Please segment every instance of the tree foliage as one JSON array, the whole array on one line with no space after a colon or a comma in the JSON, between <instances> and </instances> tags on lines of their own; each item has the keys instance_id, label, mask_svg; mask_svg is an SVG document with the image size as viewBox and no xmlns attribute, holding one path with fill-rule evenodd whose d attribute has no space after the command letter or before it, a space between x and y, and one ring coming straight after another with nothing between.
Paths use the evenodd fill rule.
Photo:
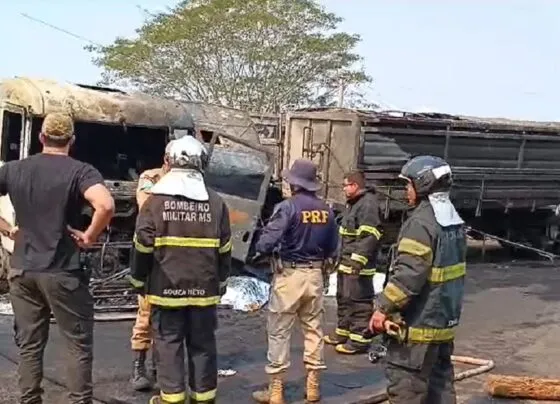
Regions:
<instances>
[{"instance_id":1,"label":"tree foliage","mask_svg":"<svg viewBox=\"0 0 560 404\"><path fill-rule=\"evenodd\" d=\"M103 69L103 83L137 88L152 94L198 100L262 112L276 112L284 105L307 105L316 103L318 98L328 102L337 97L337 89L341 82L354 86L371 81L360 66L361 58L354 50L360 40L360 36L336 31L341 19L327 11L314 0L191 0L181 2L167 12L150 16L137 31L137 37L133 39L117 38L110 46L88 47L95 55L94 62Z\"/></svg>"}]
</instances>

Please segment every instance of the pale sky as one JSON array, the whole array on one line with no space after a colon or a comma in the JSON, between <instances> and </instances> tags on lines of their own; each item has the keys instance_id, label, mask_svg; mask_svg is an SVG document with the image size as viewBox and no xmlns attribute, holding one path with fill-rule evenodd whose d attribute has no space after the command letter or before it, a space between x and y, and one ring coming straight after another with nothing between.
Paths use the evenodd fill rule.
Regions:
<instances>
[{"instance_id":1,"label":"pale sky","mask_svg":"<svg viewBox=\"0 0 560 404\"><path fill-rule=\"evenodd\" d=\"M321 0L327 8L345 19L340 28L363 36L358 52L364 57L367 70L375 82L371 91L372 99L394 108L412 110L431 110L441 112L540 120L560 120L560 81L556 78L560 72L560 0L453 0ZM168 0L25 0L11 1L3 0L0 16L0 47L4 54L0 66L0 77L29 76L92 84L100 78L100 71L91 62L91 55L83 49L87 42L23 17L22 12L95 42L108 44L117 36L131 36L145 18L138 6L155 12L177 2Z\"/></svg>"}]
</instances>

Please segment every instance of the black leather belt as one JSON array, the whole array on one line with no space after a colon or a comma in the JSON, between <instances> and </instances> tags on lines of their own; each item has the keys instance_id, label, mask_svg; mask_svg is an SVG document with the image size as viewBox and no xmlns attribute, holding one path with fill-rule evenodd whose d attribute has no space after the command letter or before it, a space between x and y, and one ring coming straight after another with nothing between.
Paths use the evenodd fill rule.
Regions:
<instances>
[{"instance_id":1,"label":"black leather belt","mask_svg":"<svg viewBox=\"0 0 560 404\"><path fill-rule=\"evenodd\" d=\"M323 261L314 261L300 262L288 261L284 261L283 264L285 267L296 268L307 268L311 269L315 268L319 269L323 267Z\"/></svg>"}]
</instances>

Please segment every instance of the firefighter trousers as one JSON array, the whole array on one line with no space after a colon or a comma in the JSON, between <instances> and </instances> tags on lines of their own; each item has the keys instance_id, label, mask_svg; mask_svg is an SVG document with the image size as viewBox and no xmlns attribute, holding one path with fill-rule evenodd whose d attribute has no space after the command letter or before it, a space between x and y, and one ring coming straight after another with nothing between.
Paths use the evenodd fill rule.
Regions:
<instances>
[{"instance_id":1,"label":"firefighter trousers","mask_svg":"<svg viewBox=\"0 0 560 404\"><path fill-rule=\"evenodd\" d=\"M306 369L311 370L326 369L323 352L324 348L322 323L324 314L323 299L323 276L320 268L294 268L284 267L281 273L275 273L271 286L267 324L268 342L268 364L265 368L266 373L275 374L283 372L290 367L290 342L292 329L297 318L300 322L304 337L304 350L303 359Z\"/></svg>"},{"instance_id":2,"label":"firefighter trousers","mask_svg":"<svg viewBox=\"0 0 560 404\"><path fill-rule=\"evenodd\" d=\"M68 391L68 404L91 404L93 397L92 383L94 304L89 288L89 279L81 270L51 273L33 272L24 272L11 270L9 275L10 289L10 297L14 313L15 344L19 349L19 363L18 367L19 387L21 391L20 404L42 404L43 355L49 338L50 318L52 313L65 343L65 362L66 384Z\"/></svg>"},{"instance_id":3,"label":"firefighter trousers","mask_svg":"<svg viewBox=\"0 0 560 404\"><path fill-rule=\"evenodd\" d=\"M191 402L202 403L214 403L217 390L217 351L215 333L217 326L217 306L203 307L192 306L179 308L169 308L152 305L151 314L151 320L155 353L158 359L156 365L161 398L167 403L183 403L187 397L185 385L185 345L187 350L190 396Z\"/></svg>"},{"instance_id":4,"label":"firefighter trousers","mask_svg":"<svg viewBox=\"0 0 560 404\"><path fill-rule=\"evenodd\" d=\"M389 402L393 404L456 404L456 395L454 387L454 371L451 357L454 348L453 343L429 344L400 344L392 339L388 345L386 375L388 382L387 391Z\"/></svg>"},{"instance_id":5,"label":"firefighter trousers","mask_svg":"<svg viewBox=\"0 0 560 404\"><path fill-rule=\"evenodd\" d=\"M131 348L135 351L146 351L150 349L152 342L152 336L150 322L151 310L151 306L147 298L141 295L138 295L138 309L135 323L133 327L131 341Z\"/></svg>"},{"instance_id":6,"label":"firefighter trousers","mask_svg":"<svg viewBox=\"0 0 560 404\"><path fill-rule=\"evenodd\" d=\"M365 345L369 346L372 341L373 335L368 328L370 319L373 312L373 302L374 296L373 275L360 275L337 272L337 315L338 319L336 333L338 336L349 339L350 343L358 348L362 348Z\"/></svg>"}]
</instances>

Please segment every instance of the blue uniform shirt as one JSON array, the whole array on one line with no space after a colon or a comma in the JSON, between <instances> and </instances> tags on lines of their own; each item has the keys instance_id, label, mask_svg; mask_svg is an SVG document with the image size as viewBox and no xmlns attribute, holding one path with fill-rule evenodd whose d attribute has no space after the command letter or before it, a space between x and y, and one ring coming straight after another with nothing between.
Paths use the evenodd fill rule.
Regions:
<instances>
[{"instance_id":1,"label":"blue uniform shirt","mask_svg":"<svg viewBox=\"0 0 560 404\"><path fill-rule=\"evenodd\" d=\"M336 255L338 243L338 233L333 211L326 203L313 194L301 192L278 204L274 212L256 244L256 250L262 254L270 254L278 247L281 260L287 262L305 263L309 261L322 260Z\"/></svg>"}]
</instances>

